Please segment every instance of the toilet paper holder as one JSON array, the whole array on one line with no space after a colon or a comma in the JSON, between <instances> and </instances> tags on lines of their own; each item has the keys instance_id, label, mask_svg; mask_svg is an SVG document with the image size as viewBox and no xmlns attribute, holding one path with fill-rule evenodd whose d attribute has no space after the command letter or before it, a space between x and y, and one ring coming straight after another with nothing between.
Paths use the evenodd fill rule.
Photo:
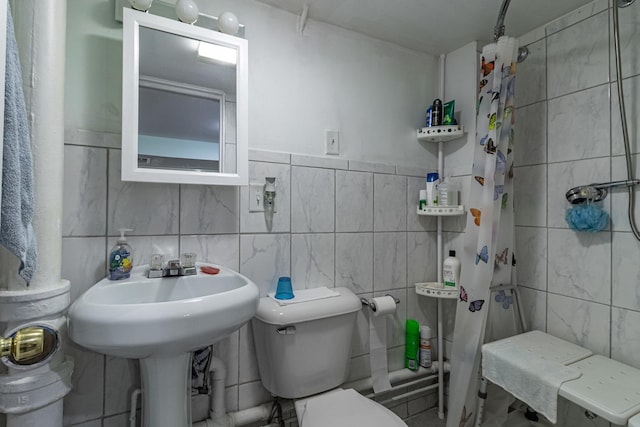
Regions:
<instances>
[{"instance_id":1,"label":"toilet paper holder","mask_svg":"<svg viewBox=\"0 0 640 427\"><path fill-rule=\"evenodd\" d=\"M375 305L372 306L372 305L369 300L363 297L361 297L360 300L363 306L371 307L372 311L376 311ZM391 297L395 301L396 305L400 303L400 299L394 296L389 294L385 294L385 296L387 296Z\"/></svg>"}]
</instances>

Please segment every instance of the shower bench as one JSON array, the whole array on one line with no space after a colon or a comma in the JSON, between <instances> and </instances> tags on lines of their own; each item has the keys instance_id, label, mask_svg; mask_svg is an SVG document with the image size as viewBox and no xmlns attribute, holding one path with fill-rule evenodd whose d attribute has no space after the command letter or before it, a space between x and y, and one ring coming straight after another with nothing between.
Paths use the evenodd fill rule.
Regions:
<instances>
[{"instance_id":1,"label":"shower bench","mask_svg":"<svg viewBox=\"0 0 640 427\"><path fill-rule=\"evenodd\" d=\"M579 377L562 382L557 393L567 400L574 403L614 424L632 427L640 427L640 370L603 356L594 354L587 349L540 331L532 331L483 345L483 358L488 355L499 362L503 361L513 373L518 374L519 367L509 361L509 356L516 354L529 354L532 361L548 363L550 367L564 366L579 370ZM483 382L479 394L478 417L475 425L480 425L486 390L487 381L501 385L499 378L492 378L483 368ZM518 392L500 385L508 392L514 394ZM526 378L527 372L526 367L520 371ZM535 410L537 409L528 402L517 396Z\"/></svg>"}]
</instances>

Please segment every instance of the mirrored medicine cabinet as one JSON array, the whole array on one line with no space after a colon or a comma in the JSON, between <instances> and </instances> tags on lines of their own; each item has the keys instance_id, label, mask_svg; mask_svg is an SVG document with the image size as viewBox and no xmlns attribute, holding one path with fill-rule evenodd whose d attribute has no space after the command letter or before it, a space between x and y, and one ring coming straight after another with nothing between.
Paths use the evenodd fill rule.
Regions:
<instances>
[{"instance_id":1,"label":"mirrored medicine cabinet","mask_svg":"<svg viewBox=\"0 0 640 427\"><path fill-rule=\"evenodd\" d=\"M122 180L188 184L231 185L248 185L248 105L247 40L162 17L129 9L123 9L123 97L122 120Z\"/></svg>"}]
</instances>

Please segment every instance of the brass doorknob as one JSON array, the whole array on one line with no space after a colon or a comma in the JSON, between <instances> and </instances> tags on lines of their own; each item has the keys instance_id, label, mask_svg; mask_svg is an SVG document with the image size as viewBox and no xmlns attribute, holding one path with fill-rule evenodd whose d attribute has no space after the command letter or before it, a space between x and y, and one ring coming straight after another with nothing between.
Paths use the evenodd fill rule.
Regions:
<instances>
[{"instance_id":1,"label":"brass doorknob","mask_svg":"<svg viewBox=\"0 0 640 427\"><path fill-rule=\"evenodd\" d=\"M12 363L23 365L29 365L37 363L43 360L55 351L57 342L57 335L48 328L37 326L20 329L9 338L0 338L0 357L8 357Z\"/></svg>"}]
</instances>

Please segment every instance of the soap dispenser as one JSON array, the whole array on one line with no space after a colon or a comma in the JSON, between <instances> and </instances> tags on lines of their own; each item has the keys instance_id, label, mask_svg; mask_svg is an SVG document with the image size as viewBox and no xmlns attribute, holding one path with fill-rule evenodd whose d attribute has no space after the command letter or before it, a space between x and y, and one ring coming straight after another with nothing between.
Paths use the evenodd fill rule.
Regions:
<instances>
[{"instance_id":1,"label":"soap dispenser","mask_svg":"<svg viewBox=\"0 0 640 427\"><path fill-rule=\"evenodd\" d=\"M117 280L126 279L130 277L133 264L133 259L132 248L128 243L124 234L128 231L133 231L130 229L119 229L120 236L116 244L111 250L109 258L109 280Z\"/></svg>"}]
</instances>

